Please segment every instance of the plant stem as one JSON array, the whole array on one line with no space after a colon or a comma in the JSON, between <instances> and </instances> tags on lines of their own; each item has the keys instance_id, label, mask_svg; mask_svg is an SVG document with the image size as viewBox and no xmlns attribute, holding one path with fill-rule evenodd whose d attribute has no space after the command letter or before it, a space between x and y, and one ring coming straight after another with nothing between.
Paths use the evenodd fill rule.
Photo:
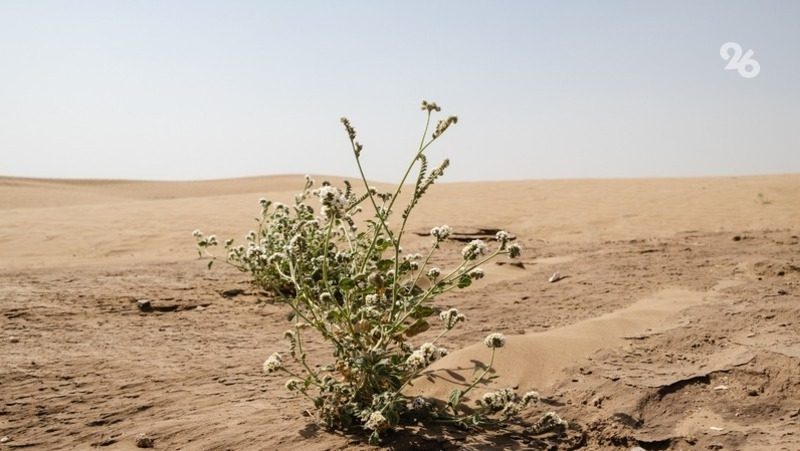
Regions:
<instances>
[{"instance_id":1,"label":"plant stem","mask_svg":"<svg viewBox=\"0 0 800 451\"><path fill-rule=\"evenodd\" d=\"M492 351L489 364L481 375L472 382L471 385L466 388L461 394L462 397L474 388L488 373L492 368L495 356L496 348L492 348Z\"/></svg>"},{"instance_id":2,"label":"plant stem","mask_svg":"<svg viewBox=\"0 0 800 451\"><path fill-rule=\"evenodd\" d=\"M328 280L328 267L329 241L335 218L329 217L328 219L329 221L324 242L324 257L322 262L322 266L323 280L326 288L331 296L333 296L333 293L330 284Z\"/></svg>"},{"instance_id":3,"label":"plant stem","mask_svg":"<svg viewBox=\"0 0 800 451\"><path fill-rule=\"evenodd\" d=\"M419 157L427 147L424 143L429 128L431 116L431 112L429 109L426 118L426 123L417 153L409 165L394 194L391 199L388 209L390 212L397 199L405 182ZM397 239L393 240L395 248L395 281L392 287L392 302L390 318L393 318L396 309L397 289L398 285L397 280L399 276L399 262L400 244L410 212L410 209L403 219L398 235ZM412 198L412 206L414 200ZM429 143L433 142L434 138ZM414 193L415 197L418 194Z\"/></svg>"}]
</instances>

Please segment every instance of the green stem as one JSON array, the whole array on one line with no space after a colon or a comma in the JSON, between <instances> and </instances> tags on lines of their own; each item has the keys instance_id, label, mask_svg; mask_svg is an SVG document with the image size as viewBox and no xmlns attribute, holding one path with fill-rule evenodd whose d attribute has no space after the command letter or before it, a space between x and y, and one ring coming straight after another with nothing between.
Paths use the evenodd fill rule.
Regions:
<instances>
[{"instance_id":1,"label":"green stem","mask_svg":"<svg viewBox=\"0 0 800 451\"><path fill-rule=\"evenodd\" d=\"M295 333L297 341L297 345L300 356L300 361L303 366L307 372L315 381L319 381L317 374L309 367L306 361L306 357L304 352L302 348L302 341L300 331L300 329L295 322Z\"/></svg>"},{"instance_id":2,"label":"green stem","mask_svg":"<svg viewBox=\"0 0 800 451\"><path fill-rule=\"evenodd\" d=\"M461 394L462 397L470 391L491 371L493 364L495 356L496 348L492 348L492 351L489 364L481 375L472 382L471 385L466 388Z\"/></svg>"},{"instance_id":3,"label":"green stem","mask_svg":"<svg viewBox=\"0 0 800 451\"><path fill-rule=\"evenodd\" d=\"M328 267L329 241L335 218L329 217L329 223L326 232L323 251L324 255L322 266L323 280L326 288L331 296L333 296L333 292L328 279Z\"/></svg>"},{"instance_id":4,"label":"green stem","mask_svg":"<svg viewBox=\"0 0 800 451\"><path fill-rule=\"evenodd\" d=\"M461 393L459 397L459 404L461 403L461 399L468 393L491 371L493 364L495 356L496 348L492 348L492 351L489 364L480 376L474 379L472 383L463 391ZM458 405L450 405L454 415L458 415L457 411Z\"/></svg>"},{"instance_id":5,"label":"green stem","mask_svg":"<svg viewBox=\"0 0 800 451\"><path fill-rule=\"evenodd\" d=\"M413 290L419 280L419 279L424 272L434 252L438 245L438 240L430 249L418 272L412 281L407 292L410 294Z\"/></svg>"},{"instance_id":6,"label":"green stem","mask_svg":"<svg viewBox=\"0 0 800 451\"><path fill-rule=\"evenodd\" d=\"M430 109L427 114L425 127L418 150L406 171L389 203L388 211L391 211L393 206L397 199L410 173L419 157L435 138L430 141L427 145L424 142L429 128L431 116ZM410 212L410 209L404 217L396 240L392 239L395 249L395 280L392 287L392 302L390 315L390 319L393 318L397 307L396 304L399 273L399 262L400 244Z\"/></svg>"}]
</instances>

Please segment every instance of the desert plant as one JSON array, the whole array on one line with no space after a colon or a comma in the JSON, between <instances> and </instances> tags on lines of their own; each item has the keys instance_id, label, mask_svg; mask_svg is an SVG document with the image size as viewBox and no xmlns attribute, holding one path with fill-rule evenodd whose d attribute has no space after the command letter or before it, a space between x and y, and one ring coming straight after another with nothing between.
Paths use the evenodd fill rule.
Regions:
<instances>
[{"instance_id":1,"label":"desert plant","mask_svg":"<svg viewBox=\"0 0 800 451\"><path fill-rule=\"evenodd\" d=\"M368 184L361 160L363 148L350 121L342 117L365 191L359 196L347 181L342 189L324 181L318 188L308 175L303 189L291 206L262 200L258 228L247 235L245 245L235 245L232 239L225 242L226 262L252 275L256 284L280 297L292 310L292 327L285 332L291 364L277 351L264 361L263 370L268 373L282 371L290 376L285 387L307 398L314 406L320 420L326 427L349 430L360 427L368 432L371 444L379 441L382 432L395 428L405 420L427 420L448 422L467 427L480 427L508 421L539 396L532 392L518 398L511 389L484 395L473 409L464 409L463 399L490 372L495 350L505 344L504 336L492 333L485 340L491 351L489 365L465 390L454 390L446 404L406 396L403 391L429 364L447 354L447 350L436 343L466 318L455 309L439 311L431 304L441 294L470 286L473 280L484 277L480 266L501 255L517 258L521 250L510 233L499 231L492 249L483 240L474 240L462 248L460 263L445 271L432 265L433 256L452 232L446 225L431 229L431 242L424 254L406 254L401 246L409 216L432 184L442 176L450 161L446 160L431 170L425 151L458 121L454 115L440 120L431 133L431 117L441 109L436 103L422 101L422 109L426 115L425 129L418 148L394 191L382 193ZM312 365L304 348L308 330L317 332L332 348L332 360L323 365ZM409 340L432 327L429 319L437 315L442 322L440 334L417 348ZM199 253L215 260L208 248L218 245L216 237L195 231ZM395 213L402 189L414 189L394 228L388 221ZM372 216L359 224L354 217L366 206ZM417 172L413 185L405 185L416 167ZM319 204L318 211L312 203L315 197Z\"/></svg>"}]
</instances>

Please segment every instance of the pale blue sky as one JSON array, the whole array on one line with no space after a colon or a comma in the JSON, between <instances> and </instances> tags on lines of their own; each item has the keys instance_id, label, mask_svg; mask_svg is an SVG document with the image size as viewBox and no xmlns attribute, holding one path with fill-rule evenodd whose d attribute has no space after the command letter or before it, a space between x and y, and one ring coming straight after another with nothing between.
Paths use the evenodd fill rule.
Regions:
<instances>
[{"instance_id":1,"label":"pale blue sky","mask_svg":"<svg viewBox=\"0 0 800 451\"><path fill-rule=\"evenodd\" d=\"M446 180L679 176L800 172L800 1L728 2L584 2L438 1L434 2L78 1L0 1L0 175L83 178L192 179L291 173L355 174L352 157L338 118L346 114L361 133L367 170L373 179L393 180L412 153L422 127L421 98L435 100L461 121L430 154L435 160L448 156L453 162ZM750 80L724 68L719 46L731 40L754 52L762 72Z\"/></svg>"}]
</instances>

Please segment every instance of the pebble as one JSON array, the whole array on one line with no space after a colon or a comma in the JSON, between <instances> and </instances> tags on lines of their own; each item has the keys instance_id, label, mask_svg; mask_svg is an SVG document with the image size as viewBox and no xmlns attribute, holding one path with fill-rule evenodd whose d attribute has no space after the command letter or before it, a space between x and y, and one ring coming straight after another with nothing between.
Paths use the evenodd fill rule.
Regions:
<instances>
[{"instance_id":1,"label":"pebble","mask_svg":"<svg viewBox=\"0 0 800 451\"><path fill-rule=\"evenodd\" d=\"M137 300L137 307L140 311L145 312L152 312L153 308L150 300L144 299L140 299L142 300Z\"/></svg>"},{"instance_id":2,"label":"pebble","mask_svg":"<svg viewBox=\"0 0 800 451\"><path fill-rule=\"evenodd\" d=\"M6 443L10 441L10 438L7 436L2 436L4 437L0 438L0 443Z\"/></svg>"},{"instance_id":3,"label":"pebble","mask_svg":"<svg viewBox=\"0 0 800 451\"><path fill-rule=\"evenodd\" d=\"M154 439L144 433L140 433L136 438L136 446L139 448L154 448Z\"/></svg>"}]
</instances>

